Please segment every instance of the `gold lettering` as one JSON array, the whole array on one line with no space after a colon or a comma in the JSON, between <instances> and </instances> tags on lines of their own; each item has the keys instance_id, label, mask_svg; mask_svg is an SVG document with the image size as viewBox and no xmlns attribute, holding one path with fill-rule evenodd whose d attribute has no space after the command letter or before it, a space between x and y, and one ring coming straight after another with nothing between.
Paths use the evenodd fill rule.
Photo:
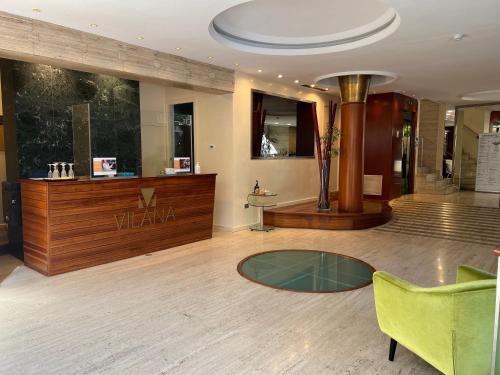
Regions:
<instances>
[{"instance_id":1,"label":"gold lettering","mask_svg":"<svg viewBox=\"0 0 500 375\"><path fill-rule=\"evenodd\" d=\"M129 211L121 215L115 214L114 217L117 228L119 231L124 229L137 228L141 228L145 225L153 225L157 223L157 218L159 223L166 223L170 219L175 221L175 212L173 208L169 207L167 213L165 207L160 210L155 207L150 211L150 207L145 207L143 212L137 215L138 217L142 214L142 218L137 220L135 211Z\"/></svg>"},{"instance_id":2,"label":"gold lettering","mask_svg":"<svg viewBox=\"0 0 500 375\"><path fill-rule=\"evenodd\" d=\"M146 208L144 213L143 218L141 222L140 227L143 227L146 220L146 218L149 222L149 224L153 224L152 223L149 216L149 212L147 208Z\"/></svg>"},{"instance_id":3,"label":"gold lettering","mask_svg":"<svg viewBox=\"0 0 500 375\"><path fill-rule=\"evenodd\" d=\"M172 217L175 222L175 213L172 207L169 207L169 210L167 214L166 221L168 221L168 218L171 217Z\"/></svg>"},{"instance_id":4,"label":"gold lettering","mask_svg":"<svg viewBox=\"0 0 500 375\"><path fill-rule=\"evenodd\" d=\"M126 214L122 214L120 222L118 219L118 215L114 215L117 226L117 229L120 230L123 228L124 221Z\"/></svg>"}]
</instances>

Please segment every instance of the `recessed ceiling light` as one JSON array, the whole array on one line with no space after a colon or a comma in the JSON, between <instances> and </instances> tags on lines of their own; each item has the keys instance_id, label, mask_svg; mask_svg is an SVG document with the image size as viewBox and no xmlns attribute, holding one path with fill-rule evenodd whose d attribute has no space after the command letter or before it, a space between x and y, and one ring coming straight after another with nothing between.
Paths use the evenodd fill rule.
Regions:
<instances>
[{"instance_id":1,"label":"recessed ceiling light","mask_svg":"<svg viewBox=\"0 0 500 375\"><path fill-rule=\"evenodd\" d=\"M258 73L262 73L262 69L258 69L257 71Z\"/></svg>"},{"instance_id":2,"label":"recessed ceiling light","mask_svg":"<svg viewBox=\"0 0 500 375\"><path fill-rule=\"evenodd\" d=\"M295 81L294 79L294 83L297 84L300 82L300 81L296 79Z\"/></svg>"},{"instance_id":3,"label":"recessed ceiling light","mask_svg":"<svg viewBox=\"0 0 500 375\"><path fill-rule=\"evenodd\" d=\"M276 77L280 79L284 77L282 76L284 75L280 74Z\"/></svg>"},{"instance_id":4,"label":"recessed ceiling light","mask_svg":"<svg viewBox=\"0 0 500 375\"><path fill-rule=\"evenodd\" d=\"M140 40L144 40L144 36L138 36L137 39Z\"/></svg>"},{"instance_id":5,"label":"recessed ceiling light","mask_svg":"<svg viewBox=\"0 0 500 375\"><path fill-rule=\"evenodd\" d=\"M210 59L213 59L213 56L209 56L206 58Z\"/></svg>"},{"instance_id":6,"label":"recessed ceiling light","mask_svg":"<svg viewBox=\"0 0 500 375\"><path fill-rule=\"evenodd\" d=\"M98 26L98 24L93 23L92 22L89 26L93 28L97 28Z\"/></svg>"},{"instance_id":7,"label":"recessed ceiling light","mask_svg":"<svg viewBox=\"0 0 500 375\"><path fill-rule=\"evenodd\" d=\"M175 50L179 51L183 48L180 47L175 47Z\"/></svg>"},{"instance_id":8,"label":"recessed ceiling light","mask_svg":"<svg viewBox=\"0 0 500 375\"><path fill-rule=\"evenodd\" d=\"M329 91L329 88L326 88L323 90L328 91Z\"/></svg>"},{"instance_id":9,"label":"recessed ceiling light","mask_svg":"<svg viewBox=\"0 0 500 375\"><path fill-rule=\"evenodd\" d=\"M311 84L310 87L313 88L315 87L315 84Z\"/></svg>"},{"instance_id":10,"label":"recessed ceiling light","mask_svg":"<svg viewBox=\"0 0 500 375\"><path fill-rule=\"evenodd\" d=\"M33 13L34 12L40 13L43 11L39 8L32 8Z\"/></svg>"},{"instance_id":11,"label":"recessed ceiling light","mask_svg":"<svg viewBox=\"0 0 500 375\"><path fill-rule=\"evenodd\" d=\"M466 36L467 35L462 33L458 33L454 35L453 38L455 41L459 41L463 40Z\"/></svg>"},{"instance_id":12,"label":"recessed ceiling light","mask_svg":"<svg viewBox=\"0 0 500 375\"><path fill-rule=\"evenodd\" d=\"M238 63L233 64L238 67L240 64Z\"/></svg>"}]
</instances>

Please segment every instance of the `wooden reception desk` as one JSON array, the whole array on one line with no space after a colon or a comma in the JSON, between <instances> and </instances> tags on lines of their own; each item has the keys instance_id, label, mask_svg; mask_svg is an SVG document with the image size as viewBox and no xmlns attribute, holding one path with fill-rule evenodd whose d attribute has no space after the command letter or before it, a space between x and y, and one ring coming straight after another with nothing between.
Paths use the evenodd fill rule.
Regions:
<instances>
[{"instance_id":1,"label":"wooden reception desk","mask_svg":"<svg viewBox=\"0 0 500 375\"><path fill-rule=\"evenodd\" d=\"M147 178L107 179L68 181L22 180L21 185L23 222L24 258L26 265L46 275L53 275L114 261L197 241L212 238L214 198L216 174L203 174Z\"/></svg>"}]
</instances>

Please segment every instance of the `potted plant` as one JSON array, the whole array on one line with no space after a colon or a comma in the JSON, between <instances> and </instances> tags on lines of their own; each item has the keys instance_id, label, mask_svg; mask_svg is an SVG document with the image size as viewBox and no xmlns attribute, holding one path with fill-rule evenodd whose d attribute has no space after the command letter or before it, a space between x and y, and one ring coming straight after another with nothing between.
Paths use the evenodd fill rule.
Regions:
<instances>
[{"instance_id":1,"label":"potted plant","mask_svg":"<svg viewBox=\"0 0 500 375\"><path fill-rule=\"evenodd\" d=\"M313 107L314 129L315 136L320 178L320 190L318 202L318 211L331 211L330 202L329 185L330 179L331 159L338 155L338 149L334 145L339 137L339 131L335 124L335 119L337 104L330 101L329 103L328 120L327 128L323 135L320 135L315 106Z\"/></svg>"}]
</instances>

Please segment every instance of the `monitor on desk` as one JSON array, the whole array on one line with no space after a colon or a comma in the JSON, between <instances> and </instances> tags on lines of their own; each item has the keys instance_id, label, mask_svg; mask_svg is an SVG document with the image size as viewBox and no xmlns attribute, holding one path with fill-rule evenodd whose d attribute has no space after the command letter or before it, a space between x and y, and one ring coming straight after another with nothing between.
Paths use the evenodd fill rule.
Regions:
<instances>
[{"instance_id":1,"label":"monitor on desk","mask_svg":"<svg viewBox=\"0 0 500 375\"><path fill-rule=\"evenodd\" d=\"M93 159L93 177L101 177L103 176L112 177L116 176L117 172L117 168L116 157L97 157Z\"/></svg>"},{"instance_id":2,"label":"monitor on desk","mask_svg":"<svg viewBox=\"0 0 500 375\"><path fill-rule=\"evenodd\" d=\"M191 158L189 157L174 157L174 167L175 173L187 173L191 172Z\"/></svg>"}]
</instances>

